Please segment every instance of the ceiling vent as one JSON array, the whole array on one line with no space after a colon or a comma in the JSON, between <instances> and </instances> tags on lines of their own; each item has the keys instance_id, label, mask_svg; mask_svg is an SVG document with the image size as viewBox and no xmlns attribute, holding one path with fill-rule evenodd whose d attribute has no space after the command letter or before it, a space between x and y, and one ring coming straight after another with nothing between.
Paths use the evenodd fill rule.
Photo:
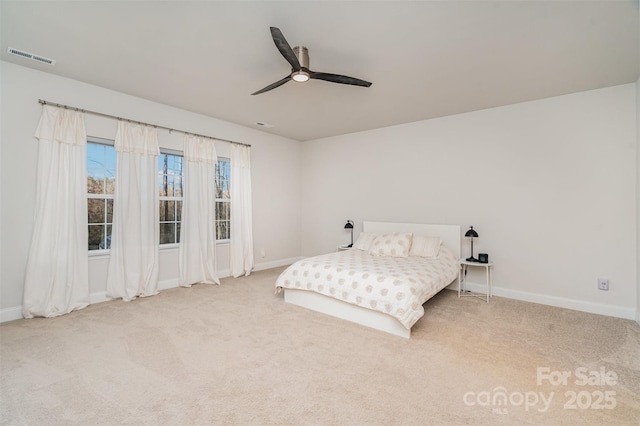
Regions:
<instances>
[{"instance_id":1,"label":"ceiling vent","mask_svg":"<svg viewBox=\"0 0 640 426\"><path fill-rule=\"evenodd\" d=\"M8 53L27 59L29 59L50 65L55 65L55 60L51 59L38 55L27 52L17 49L9 47L8 49Z\"/></svg>"}]
</instances>

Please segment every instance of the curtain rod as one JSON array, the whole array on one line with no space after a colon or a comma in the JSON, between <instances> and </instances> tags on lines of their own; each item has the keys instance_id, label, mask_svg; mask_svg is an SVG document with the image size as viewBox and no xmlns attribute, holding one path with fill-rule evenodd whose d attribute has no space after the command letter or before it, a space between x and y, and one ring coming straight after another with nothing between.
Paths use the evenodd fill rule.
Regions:
<instances>
[{"instance_id":1,"label":"curtain rod","mask_svg":"<svg viewBox=\"0 0 640 426\"><path fill-rule=\"evenodd\" d=\"M51 105L57 107L74 110L80 112L104 117L109 118L126 121L132 123L149 126L156 128L167 130L170 132L177 132L189 135L197 136L229 143L250 147L252 145L239 142L209 136L167 127L128 119L104 113L83 109L62 104L55 103L40 99L39 98L39 103L43 105Z\"/></svg>"}]
</instances>

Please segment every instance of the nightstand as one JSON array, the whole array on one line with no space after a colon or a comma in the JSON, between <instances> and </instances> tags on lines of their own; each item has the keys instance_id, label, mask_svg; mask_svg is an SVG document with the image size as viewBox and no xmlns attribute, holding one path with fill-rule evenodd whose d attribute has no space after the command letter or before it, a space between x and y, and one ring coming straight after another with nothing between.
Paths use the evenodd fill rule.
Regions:
<instances>
[{"instance_id":1,"label":"nightstand","mask_svg":"<svg viewBox=\"0 0 640 426\"><path fill-rule=\"evenodd\" d=\"M459 280L458 297L477 297L482 299L489 303L489 300L492 295L492 270L493 262L486 263L472 262L460 259L459 262L460 266L459 275ZM477 293L466 290L465 289L466 274L469 267L484 267L486 271L486 290L485 294Z\"/></svg>"},{"instance_id":2,"label":"nightstand","mask_svg":"<svg viewBox=\"0 0 640 426\"><path fill-rule=\"evenodd\" d=\"M351 247L348 245L341 245L337 247L338 252L339 251L344 251L349 250L353 247Z\"/></svg>"}]
</instances>

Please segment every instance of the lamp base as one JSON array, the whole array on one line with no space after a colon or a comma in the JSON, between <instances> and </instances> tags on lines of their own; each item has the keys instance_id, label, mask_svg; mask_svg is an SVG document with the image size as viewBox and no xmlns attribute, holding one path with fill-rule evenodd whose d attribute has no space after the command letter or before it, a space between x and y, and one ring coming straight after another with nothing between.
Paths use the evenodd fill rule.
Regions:
<instances>
[{"instance_id":1,"label":"lamp base","mask_svg":"<svg viewBox=\"0 0 640 426\"><path fill-rule=\"evenodd\" d=\"M479 262L479 260L477 259L472 256L472 257L467 258L466 261L471 262Z\"/></svg>"},{"instance_id":2,"label":"lamp base","mask_svg":"<svg viewBox=\"0 0 640 426\"><path fill-rule=\"evenodd\" d=\"M346 246L348 247L352 247L353 245L353 243L352 243L348 245Z\"/></svg>"}]
</instances>

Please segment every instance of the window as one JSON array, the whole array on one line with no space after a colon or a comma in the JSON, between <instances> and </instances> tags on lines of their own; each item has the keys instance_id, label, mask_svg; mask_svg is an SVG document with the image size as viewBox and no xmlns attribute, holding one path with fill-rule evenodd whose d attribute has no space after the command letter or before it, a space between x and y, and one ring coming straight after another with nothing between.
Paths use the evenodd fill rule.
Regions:
<instances>
[{"instance_id":1,"label":"window","mask_svg":"<svg viewBox=\"0 0 640 426\"><path fill-rule=\"evenodd\" d=\"M88 250L110 250L112 227L116 169L116 153L111 141L100 142L95 139L87 142L87 196L88 218ZM180 240L181 219L184 178L183 168L184 164L183 156L176 153L163 152L158 156L159 220L159 236L161 245L178 244ZM216 218L215 216L216 240L223 241L230 239L230 160L222 157L215 166Z\"/></svg>"},{"instance_id":2,"label":"window","mask_svg":"<svg viewBox=\"0 0 640 426\"><path fill-rule=\"evenodd\" d=\"M95 142L87 142L87 199L88 221L88 250L106 250L110 248L113 211L113 196L115 187L116 165L116 153L113 146Z\"/></svg>"},{"instance_id":3,"label":"window","mask_svg":"<svg viewBox=\"0 0 640 426\"><path fill-rule=\"evenodd\" d=\"M184 164L183 156L169 153L161 153L158 160L160 225L160 245L180 243L181 216L184 178L183 168ZM216 210L215 224L216 228L216 240L229 240L230 234L230 164L228 159L220 159L216 165L215 170Z\"/></svg>"},{"instance_id":4,"label":"window","mask_svg":"<svg viewBox=\"0 0 640 426\"><path fill-rule=\"evenodd\" d=\"M160 244L175 244L180 242L180 232L183 189L183 156L166 153L161 153L158 158L159 209L160 233Z\"/></svg>"},{"instance_id":5,"label":"window","mask_svg":"<svg viewBox=\"0 0 640 426\"><path fill-rule=\"evenodd\" d=\"M215 220L216 228L216 240L230 240L230 164L229 159L223 158L224 159L219 159L216 165L215 176L216 202L216 216Z\"/></svg>"}]
</instances>

